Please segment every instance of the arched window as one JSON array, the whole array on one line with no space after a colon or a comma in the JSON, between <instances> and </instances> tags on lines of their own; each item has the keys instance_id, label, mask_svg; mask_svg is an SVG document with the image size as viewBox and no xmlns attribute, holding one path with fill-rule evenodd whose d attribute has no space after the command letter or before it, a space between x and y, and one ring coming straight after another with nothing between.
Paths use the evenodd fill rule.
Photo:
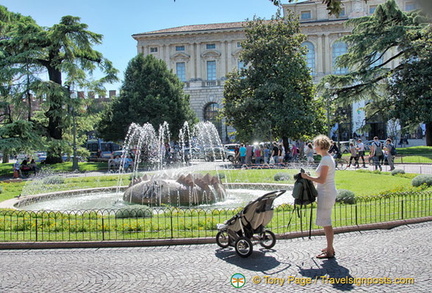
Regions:
<instances>
[{"instance_id":1,"label":"arched window","mask_svg":"<svg viewBox=\"0 0 432 293\"><path fill-rule=\"evenodd\" d=\"M220 137L222 137L222 125L221 121L218 118L220 107L219 103L214 102L212 102L207 104L204 108L204 121L207 121L212 122L218 131Z\"/></svg>"},{"instance_id":2,"label":"arched window","mask_svg":"<svg viewBox=\"0 0 432 293\"><path fill-rule=\"evenodd\" d=\"M335 42L332 47L332 60L333 70L333 74L345 74L349 71L348 70L347 68L342 68L336 67L336 61L338 57L346 53L347 53L348 49L346 43L342 42Z\"/></svg>"},{"instance_id":3,"label":"arched window","mask_svg":"<svg viewBox=\"0 0 432 293\"><path fill-rule=\"evenodd\" d=\"M311 75L315 75L316 74L315 69L315 52L314 45L310 42L303 42L305 43L301 44L307 48L306 59L307 65L311 72Z\"/></svg>"}]
</instances>

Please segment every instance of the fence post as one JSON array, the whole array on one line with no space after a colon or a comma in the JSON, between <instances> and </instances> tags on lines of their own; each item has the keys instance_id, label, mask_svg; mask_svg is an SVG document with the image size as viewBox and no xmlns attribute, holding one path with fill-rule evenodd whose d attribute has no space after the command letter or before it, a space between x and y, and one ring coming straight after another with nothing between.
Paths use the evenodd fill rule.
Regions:
<instances>
[{"instance_id":1,"label":"fence post","mask_svg":"<svg viewBox=\"0 0 432 293\"><path fill-rule=\"evenodd\" d=\"M106 240L105 239L104 234L104 216L103 214L101 220L102 218L102 241Z\"/></svg>"},{"instance_id":2,"label":"fence post","mask_svg":"<svg viewBox=\"0 0 432 293\"><path fill-rule=\"evenodd\" d=\"M404 217L404 201L402 198L401 203L401 218L403 221Z\"/></svg>"},{"instance_id":3,"label":"fence post","mask_svg":"<svg viewBox=\"0 0 432 293\"><path fill-rule=\"evenodd\" d=\"M356 203L355 205L355 223L357 227L358 225L358 207Z\"/></svg>"},{"instance_id":4,"label":"fence post","mask_svg":"<svg viewBox=\"0 0 432 293\"><path fill-rule=\"evenodd\" d=\"M38 239L38 218L36 213L35 226L35 240L37 243Z\"/></svg>"},{"instance_id":5,"label":"fence post","mask_svg":"<svg viewBox=\"0 0 432 293\"><path fill-rule=\"evenodd\" d=\"M172 239L174 238L173 233L173 209L171 209L171 215L170 219L171 227L171 239Z\"/></svg>"}]
</instances>

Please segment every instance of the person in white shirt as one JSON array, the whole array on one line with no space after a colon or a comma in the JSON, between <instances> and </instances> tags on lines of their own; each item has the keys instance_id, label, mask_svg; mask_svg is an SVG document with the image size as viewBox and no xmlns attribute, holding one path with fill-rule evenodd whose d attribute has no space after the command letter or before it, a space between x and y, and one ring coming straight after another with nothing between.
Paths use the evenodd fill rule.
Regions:
<instances>
[{"instance_id":1,"label":"person in white shirt","mask_svg":"<svg viewBox=\"0 0 432 293\"><path fill-rule=\"evenodd\" d=\"M359 162L361 157L363 164L363 168L366 168L364 156L365 154L365 148L364 144L361 139L358 139L357 147L358 155L358 160Z\"/></svg>"},{"instance_id":2,"label":"person in white shirt","mask_svg":"<svg viewBox=\"0 0 432 293\"><path fill-rule=\"evenodd\" d=\"M321 155L321 160L316 170L317 177L311 177L305 173L301 173L302 178L310 180L317 183L317 190L318 194L317 199L317 208L316 225L321 226L324 228L327 244L326 248L321 251L322 252L315 257L320 258L334 258L335 252L333 245L334 234L331 217L333 207L335 203L337 192L335 184L335 162L333 157L328 153L331 145L331 141L326 135L319 135L314 140L314 147L317 154Z\"/></svg>"}]
</instances>

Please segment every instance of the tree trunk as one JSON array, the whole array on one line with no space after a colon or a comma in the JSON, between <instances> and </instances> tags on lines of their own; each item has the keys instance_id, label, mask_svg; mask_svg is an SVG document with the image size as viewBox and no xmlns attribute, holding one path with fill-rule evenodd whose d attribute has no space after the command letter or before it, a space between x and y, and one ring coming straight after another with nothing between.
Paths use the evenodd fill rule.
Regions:
<instances>
[{"instance_id":1,"label":"tree trunk","mask_svg":"<svg viewBox=\"0 0 432 293\"><path fill-rule=\"evenodd\" d=\"M48 134L50 139L57 140L62 140L62 136L63 132L61 126L62 118L59 113L62 113L62 107L63 105L61 96L58 91L54 91L49 98L50 100L50 105L49 110L44 114L48 119ZM47 153L46 163L49 164L62 163L61 149L56 149L50 148ZM48 66L49 79L57 84L62 85L62 80L61 71L58 70L51 66Z\"/></svg>"},{"instance_id":2,"label":"tree trunk","mask_svg":"<svg viewBox=\"0 0 432 293\"><path fill-rule=\"evenodd\" d=\"M432 146L432 122L428 122L427 124L426 122L426 130L425 134L426 138L426 145L428 146Z\"/></svg>"},{"instance_id":3,"label":"tree trunk","mask_svg":"<svg viewBox=\"0 0 432 293\"><path fill-rule=\"evenodd\" d=\"M285 151L286 154L290 152L288 140L288 137L284 136L283 138L282 136L282 141Z\"/></svg>"},{"instance_id":4,"label":"tree trunk","mask_svg":"<svg viewBox=\"0 0 432 293\"><path fill-rule=\"evenodd\" d=\"M3 154L2 163L9 163L9 151L7 150L3 150Z\"/></svg>"}]
</instances>

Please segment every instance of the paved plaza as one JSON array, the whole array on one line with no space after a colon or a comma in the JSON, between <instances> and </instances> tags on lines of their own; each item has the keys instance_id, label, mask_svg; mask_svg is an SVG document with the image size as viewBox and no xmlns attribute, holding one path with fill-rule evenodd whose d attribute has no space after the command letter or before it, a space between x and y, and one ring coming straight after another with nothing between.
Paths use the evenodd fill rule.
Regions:
<instances>
[{"instance_id":1,"label":"paved plaza","mask_svg":"<svg viewBox=\"0 0 432 293\"><path fill-rule=\"evenodd\" d=\"M319 260L314 257L325 244L325 237L315 235L311 240L301 238L286 240L278 240L273 250L266 250L256 246L252 255L248 258L240 258L232 248L222 249L215 244L123 248L106 248L10 250L0 251L0 292L154 292L331 292L347 291L360 292L432 292L431 264L432 258L432 233L432 222L406 225L389 230L377 230L337 234L335 238L336 258L328 260ZM243 288L233 287L242 285L245 280Z\"/></svg>"}]
</instances>

